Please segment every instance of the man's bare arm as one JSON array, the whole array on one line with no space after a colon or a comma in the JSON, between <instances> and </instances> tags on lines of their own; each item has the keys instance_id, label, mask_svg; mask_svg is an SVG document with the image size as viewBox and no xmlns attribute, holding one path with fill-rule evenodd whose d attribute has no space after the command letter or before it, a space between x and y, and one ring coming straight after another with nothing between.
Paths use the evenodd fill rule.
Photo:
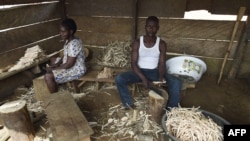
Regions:
<instances>
[{"instance_id":1,"label":"man's bare arm","mask_svg":"<svg viewBox=\"0 0 250 141\"><path fill-rule=\"evenodd\" d=\"M164 75L166 72L166 63L165 65L166 57L167 45L165 41L161 40L160 43L159 48L160 52L159 63L158 70L159 68L159 81L163 81L164 79Z\"/></svg>"},{"instance_id":2,"label":"man's bare arm","mask_svg":"<svg viewBox=\"0 0 250 141\"><path fill-rule=\"evenodd\" d=\"M142 82L145 87L148 87L148 82L147 78L143 75L138 65L139 51L139 44L140 46L139 41L139 39L137 39L133 44L132 51L131 62L132 68L137 75L141 78Z\"/></svg>"}]
</instances>

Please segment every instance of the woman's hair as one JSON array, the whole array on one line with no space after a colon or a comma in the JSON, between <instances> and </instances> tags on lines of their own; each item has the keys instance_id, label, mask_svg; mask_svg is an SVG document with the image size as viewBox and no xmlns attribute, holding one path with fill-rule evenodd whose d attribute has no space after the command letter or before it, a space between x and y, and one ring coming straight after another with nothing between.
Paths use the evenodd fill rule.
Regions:
<instances>
[{"instance_id":1,"label":"woman's hair","mask_svg":"<svg viewBox=\"0 0 250 141\"><path fill-rule=\"evenodd\" d=\"M76 24L74 20L70 18L65 18L67 19L64 19L61 23L62 26L67 28L68 29L73 31L73 34L76 32L77 28Z\"/></svg>"}]
</instances>

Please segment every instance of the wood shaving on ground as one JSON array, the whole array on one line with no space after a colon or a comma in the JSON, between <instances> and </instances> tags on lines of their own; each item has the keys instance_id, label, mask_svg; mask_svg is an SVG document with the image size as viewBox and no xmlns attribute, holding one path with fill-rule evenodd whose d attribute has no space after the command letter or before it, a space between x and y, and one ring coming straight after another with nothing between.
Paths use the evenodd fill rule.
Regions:
<instances>
[{"instance_id":1,"label":"wood shaving on ground","mask_svg":"<svg viewBox=\"0 0 250 141\"><path fill-rule=\"evenodd\" d=\"M166 127L167 131L179 140L182 141L223 141L223 138L222 127L220 126L216 123L210 118L209 117L205 117L199 109L200 108L183 108L179 106L180 107L173 108L169 111L166 112L167 117L166 122Z\"/></svg>"},{"instance_id":2,"label":"wood shaving on ground","mask_svg":"<svg viewBox=\"0 0 250 141\"><path fill-rule=\"evenodd\" d=\"M31 65L37 61L40 61L38 60L46 57L45 52L41 49L39 45L37 45L35 46L30 48L26 48L28 49L26 50L24 56L20 58L18 62L12 67L8 70L9 72L21 69Z\"/></svg>"},{"instance_id":3,"label":"wood shaving on ground","mask_svg":"<svg viewBox=\"0 0 250 141\"><path fill-rule=\"evenodd\" d=\"M140 139L144 137L147 138L151 138L155 140L159 140L159 134L163 132L162 126L153 121L148 118L152 115L147 114L146 110L147 106L147 97L141 98L143 97L135 97L136 102L135 103L136 107L137 106L136 110L125 110L123 109L121 104L110 107L104 118L98 121L98 124L101 124L101 131L102 135L92 138L100 139L104 137L109 137L111 141L115 141L118 139L120 140L129 138L133 140L142 140Z\"/></svg>"},{"instance_id":4,"label":"wood shaving on ground","mask_svg":"<svg viewBox=\"0 0 250 141\"><path fill-rule=\"evenodd\" d=\"M30 87L26 93L21 95L19 98L19 99L27 101L26 102L26 103L28 111L35 112L40 112L40 113L44 112L44 103L41 101L37 101L34 97L35 91L34 93L34 88L32 87Z\"/></svg>"},{"instance_id":5,"label":"wood shaving on ground","mask_svg":"<svg viewBox=\"0 0 250 141\"><path fill-rule=\"evenodd\" d=\"M129 41L122 42L120 41L116 41L109 43L105 48L104 46L104 50L100 57L96 59L97 64L105 66L115 67L130 68L131 52L132 48L131 47L131 42Z\"/></svg>"}]
</instances>

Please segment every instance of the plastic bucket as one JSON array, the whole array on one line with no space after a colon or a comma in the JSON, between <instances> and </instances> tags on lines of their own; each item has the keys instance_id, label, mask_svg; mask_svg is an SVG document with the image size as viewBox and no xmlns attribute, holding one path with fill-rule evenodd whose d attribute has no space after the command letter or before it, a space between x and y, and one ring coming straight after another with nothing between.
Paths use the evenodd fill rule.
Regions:
<instances>
[{"instance_id":1,"label":"plastic bucket","mask_svg":"<svg viewBox=\"0 0 250 141\"><path fill-rule=\"evenodd\" d=\"M211 118L212 120L220 126L222 127L222 133L224 129L224 125L230 125L230 123L226 120L219 116L207 111L203 110L200 109L200 110L204 116L205 115L207 117ZM166 134L167 141L177 141L179 140L172 135L172 134L167 131L166 123L167 117L167 116L168 115L164 114L161 120L161 122L163 129Z\"/></svg>"},{"instance_id":2,"label":"plastic bucket","mask_svg":"<svg viewBox=\"0 0 250 141\"><path fill-rule=\"evenodd\" d=\"M170 59L166 61L166 69L168 74L171 74L181 78L187 80L191 82L195 82L199 81L202 75L206 72L207 68L205 62L200 59L195 57L189 56L183 55L185 56L181 56L170 58Z\"/></svg>"}]
</instances>

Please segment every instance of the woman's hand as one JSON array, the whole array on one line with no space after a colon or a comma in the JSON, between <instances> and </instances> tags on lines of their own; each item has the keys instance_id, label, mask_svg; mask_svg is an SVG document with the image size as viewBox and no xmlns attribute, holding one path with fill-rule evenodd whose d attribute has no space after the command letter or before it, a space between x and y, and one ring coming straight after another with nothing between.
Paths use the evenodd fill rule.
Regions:
<instances>
[{"instance_id":1,"label":"woman's hand","mask_svg":"<svg viewBox=\"0 0 250 141\"><path fill-rule=\"evenodd\" d=\"M55 67L50 66L48 67L47 65L46 70L49 74L50 71L51 73L54 68L55 70Z\"/></svg>"}]
</instances>

